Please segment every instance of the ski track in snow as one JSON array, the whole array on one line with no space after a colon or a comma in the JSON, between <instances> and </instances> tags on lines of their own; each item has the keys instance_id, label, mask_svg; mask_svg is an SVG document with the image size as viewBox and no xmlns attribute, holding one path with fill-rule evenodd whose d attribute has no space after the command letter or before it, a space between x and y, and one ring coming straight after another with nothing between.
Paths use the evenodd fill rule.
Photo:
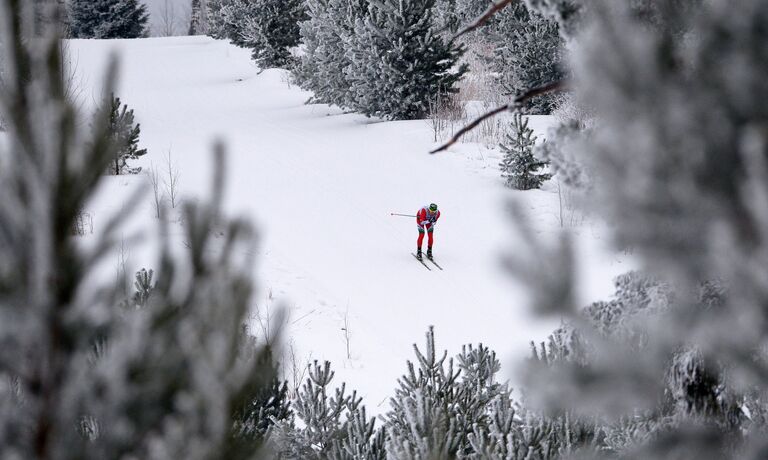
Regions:
<instances>
[{"instance_id":1,"label":"ski track in snow","mask_svg":"<svg viewBox=\"0 0 768 460\"><path fill-rule=\"evenodd\" d=\"M225 139L228 149L226 209L231 215L243 215L255 222L261 236L254 275L259 289L254 298L253 332L260 336L261 324L255 317L256 305L262 316L282 305L288 310L285 336L293 341L301 359L332 360L338 383L346 381L349 389L357 389L373 413L383 413L409 358L413 359L412 343L422 345L428 325L435 325L438 348L457 354L462 344L483 342L499 353L506 376L514 379L514 361L528 354L530 340L542 340L557 322L536 320L530 313L525 292L500 266L501 256L516 251L512 228L503 204L512 197L522 201L538 233L557 234L557 190L550 184L542 191L516 192L504 188L497 167L499 153L473 144L463 144L446 153L430 156L432 133L426 121L380 122L323 105L304 105L309 94L287 84L283 71L268 70L259 74L246 51L205 37L109 41L71 41L70 49L82 87L82 105L90 108L99 95L101 78L112 51L118 51L121 67L117 95L134 110L142 128L142 145L151 152L136 164L164 169L164 154L170 149L179 170L181 194L191 200L206 196L211 176L211 145L216 138ZM575 229L581 270L581 295L585 303L610 296L613 276L631 269L631 262L606 250L601 226L588 221ZM443 213L435 232L435 257L444 270L426 270L411 256L417 235L414 218L390 217L390 211L411 214L428 202L438 202ZM128 184L142 184L143 178L108 178L90 208L96 230L129 194ZM125 230L153 228L152 205L147 201ZM151 266L152 243L130 249L130 267ZM541 139L552 121L549 117L533 117L531 125ZM347 358L343 327L348 317L351 359Z\"/></svg>"}]
</instances>

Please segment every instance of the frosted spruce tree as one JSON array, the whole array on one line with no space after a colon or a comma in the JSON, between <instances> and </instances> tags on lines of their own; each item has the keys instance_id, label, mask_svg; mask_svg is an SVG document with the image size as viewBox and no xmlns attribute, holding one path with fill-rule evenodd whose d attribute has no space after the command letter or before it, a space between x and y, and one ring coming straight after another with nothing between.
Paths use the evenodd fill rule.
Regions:
<instances>
[{"instance_id":1,"label":"frosted spruce tree","mask_svg":"<svg viewBox=\"0 0 768 460\"><path fill-rule=\"evenodd\" d=\"M481 344L477 347L464 347L455 364L453 358L448 358L447 351L440 354L435 347L434 330L430 327L426 336L426 346L423 353L415 344L416 363L408 362L408 372L399 379L395 395L390 402L392 407L386 418L388 458L404 459L449 458L468 455L472 452L471 443L473 430L488 428L492 422L494 400L503 404L512 404L507 387L495 380L500 366L495 354Z\"/></svg>"},{"instance_id":2,"label":"frosted spruce tree","mask_svg":"<svg viewBox=\"0 0 768 460\"><path fill-rule=\"evenodd\" d=\"M236 36L234 26L228 13L228 7L232 4L234 0L208 0L208 5L206 16L208 24L207 34L218 39L232 39Z\"/></svg>"},{"instance_id":3,"label":"frosted spruce tree","mask_svg":"<svg viewBox=\"0 0 768 460\"><path fill-rule=\"evenodd\" d=\"M589 366L556 365L531 379L530 393L544 404L601 416L617 427L609 440L634 458L761 458L765 453L766 361L764 344L768 333L765 314L766 226L768 136L765 129L766 107L761 101L768 95L768 34L763 26L768 18L768 3L758 0L716 1L564 2L529 1L557 19L571 42L574 77L570 85L575 101L590 114L590 133L571 146L581 162L588 166L592 184L588 197L591 210L611 224L615 247L632 250L649 274L663 281L674 295L655 297L647 314L623 318L637 328L639 343L596 331L574 305L572 265L566 244L543 258L538 250L525 269L515 264L533 285L537 303L543 310L566 316L583 334L592 351ZM599 308L601 317L618 316L608 303ZM630 311L639 311L640 298L629 298ZM548 246L533 240L527 245L540 249Z\"/></svg>"},{"instance_id":4,"label":"frosted spruce tree","mask_svg":"<svg viewBox=\"0 0 768 460\"><path fill-rule=\"evenodd\" d=\"M228 39L238 46L252 49L252 57L261 68L277 67L288 67L292 60L290 49L299 44L299 22L305 18L304 0L211 0L209 5L209 33L216 38Z\"/></svg>"},{"instance_id":5,"label":"frosted spruce tree","mask_svg":"<svg viewBox=\"0 0 768 460\"><path fill-rule=\"evenodd\" d=\"M307 20L300 23L301 40L304 45L304 51L293 71L294 78L301 87L313 92L312 101L320 103L334 104L341 107L350 107L355 101L351 91L352 83L347 70L351 64L351 59L347 53L355 32L355 24L366 16L368 11L368 0L306 0Z\"/></svg>"},{"instance_id":6,"label":"frosted spruce tree","mask_svg":"<svg viewBox=\"0 0 768 460\"><path fill-rule=\"evenodd\" d=\"M348 51L351 64L347 69L353 92L351 108L367 115L393 119L417 119L428 113L430 100L437 94L448 95L455 91L454 86L466 71L466 66L457 66L457 62L464 50L453 42L447 42L437 33L433 12L435 0L383 0L370 3L368 16L355 25L355 34Z\"/></svg>"},{"instance_id":7,"label":"frosted spruce tree","mask_svg":"<svg viewBox=\"0 0 768 460\"><path fill-rule=\"evenodd\" d=\"M299 22L305 18L305 11L304 0L251 0L250 8L245 11L250 12L242 17L242 35L246 46L252 49L252 58L262 68L278 67L285 68L292 62L291 49L299 45Z\"/></svg>"},{"instance_id":8,"label":"frosted spruce tree","mask_svg":"<svg viewBox=\"0 0 768 460\"><path fill-rule=\"evenodd\" d=\"M375 418L368 419L362 401L354 391L347 395L345 383L332 390L331 384L335 375L327 361L321 365L316 361L308 367L308 378L298 393L294 402L294 411L301 424L296 424L294 418L287 418L275 425L270 441L272 449L280 458L325 459L358 459L383 460L387 457L384 445L384 430L376 427Z\"/></svg>"},{"instance_id":9,"label":"frosted spruce tree","mask_svg":"<svg viewBox=\"0 0 768 460\"><path fill-rule=\"evenodd\" d=\"M149 17L146 6L137 0L70 0L69 5L69 21L70 33L73 38L95 38L102 39L125 38L137 38L145 36L147 32L147 24Z\"/></svg>"},{"instance_id":10,"label":"frosted spruce tree","mask_svg":"<svg viewBox=\"0 0 768 460\"><path fill-rule=\"evenodd\" d=\"M138 204L135 198L100 226L91 245L82 245L70 232L77 215L94 193L119 146L110 134L111 78L107 78L105 94L91 126L81 122L74 106L66 97L58 38L53 30L32 40L31 4L22 0L0 0L0 28L7 73L0 109L9 123L0 158L0 308L0 458L47 459L89 459L122 458L165 459L254 458L259 443L235 436L238 408L255 399L272 377L271 366L264 366L266 351L242 341L240 333L250 305L252 263L246 255L253 252L251 230L245 222L226 219L220 212L223 167L215 175L211 204L186 204L182 229L189 247L183 251L172 250L165 227L158 229L157 278L140 277L141 292L135 304L123 296L122 282L101 273L109 265L124 220ZM214 240L211 228L221 229ZM224 160L219 148L216 164Z\"/></svg>"},{"instance_id":11,"label":"frosted spruce tree","mask_svg":"<svg viewBox=\"0 0 768 460\"><path fill-rule=\"evenodd\" d=\"M523 2L516 2L497 14L493 26L489 27L488 41L493 45L493 53L489 63L490 69L497 77L499 83L506 93L513 96L521 94L530 89L565 78L563 67L564 40L560 37L557 23L529 10ZM552 94L545 94L528 100L525 105L525 112L529 114L549 114L555 107L557 96Z\"/></svg>"},{"instance_id":12,"label":"frosted spruce tree","mask_svg":"<svg viewBox=\"0 0 768 460\"><path fill-rule=\"evenodd\" d=\"M504 155L500 167L507 186L519 190L527 190L539 188L543 183L551 178L550 174L538 172L548 164L534 157L534 149L537 137L533 135L533 130L528 127L529 120L518 113L513 118L511 125L511 132L506 135L506 142L499 145Z\"/></svg>"},{"instance_id":13,"label":"frosted spruce tree","mask_svg":"<svg viewBox=\"0 0 768 460\"><path fill-rule=\"evenodd\" d=\"M109 113L110 133L113 139L113 144L119 146L115 151L113 159L108 169L108 173L113 175L128 174L136 174L140 172L141 168L130 167L127 160L134 160L146 154L148 150L139 148L140 124L136 123L133 110L129 110L127 106L121 103L120 99L113 95Z\"/></svg>"}]
</instances>

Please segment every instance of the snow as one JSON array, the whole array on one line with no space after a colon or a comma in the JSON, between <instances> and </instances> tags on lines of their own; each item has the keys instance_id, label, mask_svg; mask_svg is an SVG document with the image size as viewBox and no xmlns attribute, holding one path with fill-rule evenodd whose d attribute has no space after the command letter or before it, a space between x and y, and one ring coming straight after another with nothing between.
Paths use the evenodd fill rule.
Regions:
<instances>
[{"instance_id":1,"label":"snow","mask_svg":"<svg viewBox=\"0 0 768 460\"><path fill-rule=\"evenodd\" d=\"M250 61L249 52L203 36L115 41L72 40L70 49L82 82L83 105L87 107L99 95L101 78L112 53L117 52L121 61L117 95L134 110L142 128L142 146L150 150L137 164L146 168L165 164L164 155L170 150L179 172L181 194L190 200L205 197L211 177L211 146L215 139L226 139L229 154L226 208L231 214L245 216L256 223L260 237L252 327L259 336L268 310L272 319L279 305L288 309L284 342L294 344L297 359L331 360L340 382L358 390L373 413L382 413L412 352L412 343L422 344L428 325L435 325L438 346L457 354L462 344L482 342L499 352L507 376L514 378L515 361L527 355L530 341L544 338L555 324L532 317L524 291L501 266L501 256L516 251L511 223L503 205L510 199L518 199L529 213L536 232L552 236L559 233L557 188L551 183L541 191L516 192L504 188L497 167L499 153L477 144L462 144L445 153L430 156L433 135L426 121L381 122L322 105L304 105L310 95L288 84L285 72L274 70L260 72ZM610 252L600 224L588 220L568 230L574 233L580 259L581 295L584 304L611 295L613 277L632 268L628 257ZM429 202L439 203L442 215L435 232L435 257L446 271L428 271L411 257L417 235L415 219L390 216L392 212L412 214ZM121 208L133 187L150 187L145 178L139 177L107 177L99 194L87 211L93 216L96 232L111 213ZM149 242L128 248L130 269L153 264ZM152 228L155 220L149 191L137 217L127 225L132 229ZM541 140L552 121L549 117L533 117L530 124ZM347 358L344 324L348 324L351 358ZM282 360L290 367L290 352Z\"/></svg>"}]
</instances>

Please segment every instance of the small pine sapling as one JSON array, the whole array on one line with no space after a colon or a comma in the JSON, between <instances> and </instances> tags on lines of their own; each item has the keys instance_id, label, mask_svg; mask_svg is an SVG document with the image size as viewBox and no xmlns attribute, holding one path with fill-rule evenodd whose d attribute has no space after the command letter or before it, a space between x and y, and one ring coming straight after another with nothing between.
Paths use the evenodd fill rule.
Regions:
<instances>
[{"instance_id":1,"label":"small pine sapling","mask_svg":"<svg viewBox=\"0 0 768 460\"><path fill-rule=\"evenodd\" d=\"M112 175L131 174L138 174L142 168L134 168L127 165L128 160L135 160L147 153L147 149L140 149L138 145L141 130L139 124L135 122L135 118L133 110L129 110L127 105L121 104L121 100L113 95L111 101L111 105L109 118L110 126L110 131L114 144L117 148L114 151L114 156L109 168L108 173Z\"/></svg>"},{"instance_id":2,"label":"small pine sapling","mask_svg":"<svg viewBox=\"0 0 768 460\"><path fill-rule=\"evenodd\" d=\"M144 307L148 305L151 295L156 283L153 283L154 270L142 269L135 274L133 302L134 306L139 307Z\"/></svg>"},{"instance_id":3,"label":"small pine sapling","mask_svg":"<svg viewBox=\"0 0 768 460\"><path fill-rule=\"evenodd\" d=\"M514 115L512 123L512 132L506 136L506 143L501 143L500 147L505 154L500 164L502 176L506 181L506 186L520 190L527 190L540 188L543 183L551 178L551 174L538 172L542 167L547 166L547 163L536 158L533 153L536 140L532 129L528 127L528 118L524 119L520 113Z\"/></svg>"},{"instance_id":4,"label":"small pine sapling","mask_svg":"<svg viewBox=\"0 0 768 460\"><path fill-rule=\"evenodd\" d=\"M275 450L280 454L280 458L329 458L331 453L338 450L348 432L348 424L354 414L361 409L361 400L355 392L347 395L344 383L332 393L330 386L335 374L331 369L330 361L321 365L315 360L308 370L309 376L299 392L293 404L294 412L302 423L300 427L295 426L292 419L287 419L276 424L271 441Z\"/></svg>"}]
</instances>

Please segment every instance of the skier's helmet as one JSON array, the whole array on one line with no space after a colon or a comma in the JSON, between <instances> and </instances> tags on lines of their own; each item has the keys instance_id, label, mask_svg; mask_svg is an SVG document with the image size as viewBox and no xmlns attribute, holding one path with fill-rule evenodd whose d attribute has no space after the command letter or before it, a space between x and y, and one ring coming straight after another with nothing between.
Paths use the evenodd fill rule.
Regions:
<instances>
[{"instance_id":1,"label":"skier's helmet","mask_svg":"<svg viewBox=\"0 0 768 460\"><path fill-rule=\"evenodd\" d=\"M437 212L438 208L437 204L433 203L431 204L430 204L428 209L429 209L430 212Z\"/></svg>"}]
</instances>

